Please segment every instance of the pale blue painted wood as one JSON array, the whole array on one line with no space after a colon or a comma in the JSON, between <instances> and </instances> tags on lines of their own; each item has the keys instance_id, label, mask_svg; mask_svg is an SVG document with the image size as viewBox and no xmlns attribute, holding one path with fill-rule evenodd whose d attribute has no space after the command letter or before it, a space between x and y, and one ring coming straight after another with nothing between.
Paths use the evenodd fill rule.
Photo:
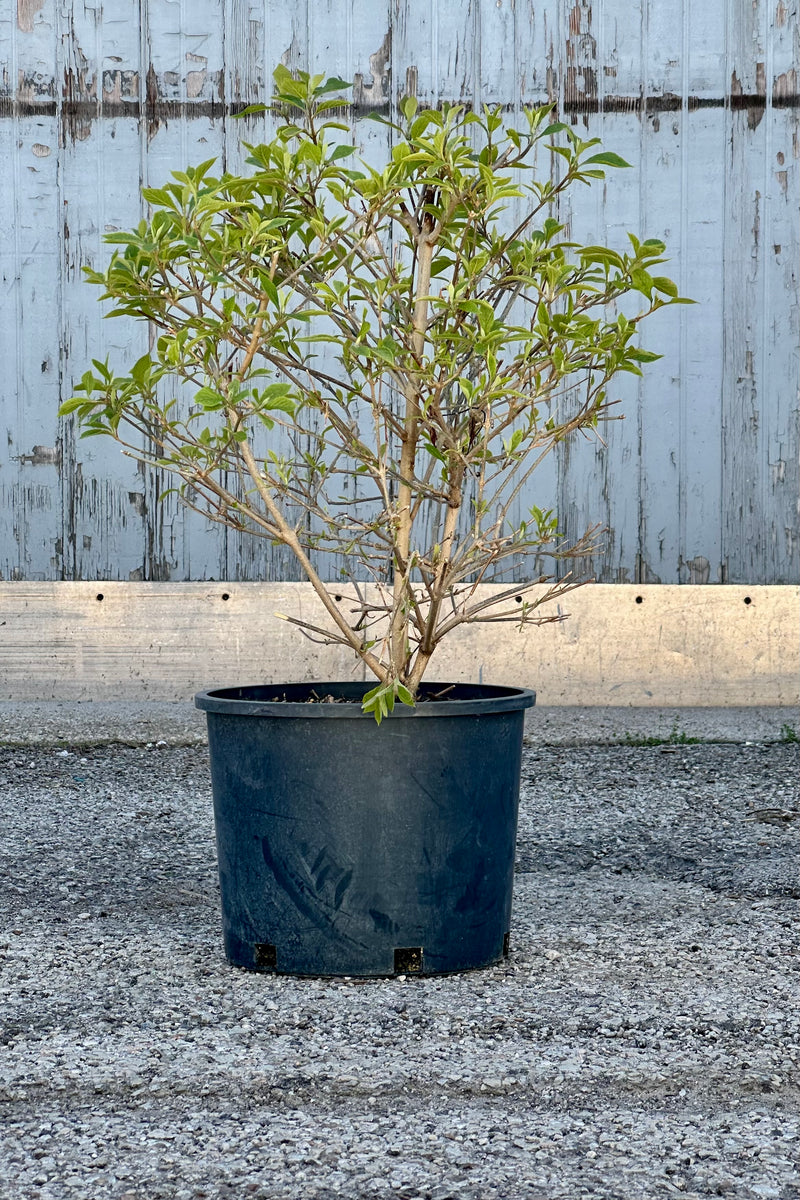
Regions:
<instances>
[{"instance_id":1,"label":"pale blue painted wood","mask_svg":"<svg viewBox=\"0 0 800 1200\"><path fill-rule=\"evenodd\" d=\"M468 0L385 0L342 5L330 0L144 0L136 7L123 0L20 0L0 10L0 152L10 169L0 174L0 409L7 437L0 440L0 570L4 578L117 578L297 577L287 555L212 529L171 501L158 508L159 480L145 479L110 444L77 441L69 422L60 428L54 410L93 356L133 360L147 335L119 322L103 323L93 292L79 281L82 264L107 260L102 232L134 224L143 210L139 187L163 182L171 170L214 155L229 169L242 169L241 139L258 140L270 131L266 117L235 121L232 110L267 97L276 62L355 77L359 142L368 161L379 162L388 147L386 132L362 118L370 106L390 111L408 86L426 103L454 100L500 103L511 113L522 102L557 101L568 120L635 163L560 212L575 237L622 244L628 229L668 240L671 272L700 304L654 318L644 340L665 357L643 380L619 383L627 419L604 424L601 441L578 444L548 462L521 506L559 504L563 525L573 537L598 520L609 528L605 548L590 564L602 580L787 582L800 577L798 534L798 211L800 196L797 84L798 13L783 0L701 5L698 0Z\"/></svg>"},{"instance_id":2,"label":"pale blue painted wood","mask_svg":"<svg viewBox=\"0 0 800 1200\"><path fill-rule=\"evenodd\" d=\"M708 188L708 165L725 154L727 115L724 109L711 109L700 124L682 115L686 131L681 149L686 209L681 214L683 249L678 259L680 288L696 300L696 307L680 313L681 411L681 435L678 459L682 475L680 502L681 543L679 549L680 580L691 582L720 582L722 578L722 386L709 364L722 362L725 332L724 215L724 187Z\"/></svg>"},{"instance_id":3,"label":"pale blue painted wood","mask_svg":"<svg viewBox=\"0 0 800 1200\"><path fill-rule=\"evenodd\" d=\"M137 169L139 138L136 121L121 119L94 121L86 136L67 141L61 152L60 194L61 300L59 317L61 369L64 388L90 366L92 358L117 360L144 352L147 331L103 321L103 315L111 306L98 303L98 290L87 285L81 272L84 265L98 267L108 260L109 249L103 242L104 233L134 225L140 219L141 207L136 188L130 186L131 161ZM146 484L141 472L104 439L79 439L74 422L64 422L61 431L62 454L71 467L62 473L63 537L62 573L64 578L140 578L148 532L144 502Z\"/></svg>"}]
</instances>

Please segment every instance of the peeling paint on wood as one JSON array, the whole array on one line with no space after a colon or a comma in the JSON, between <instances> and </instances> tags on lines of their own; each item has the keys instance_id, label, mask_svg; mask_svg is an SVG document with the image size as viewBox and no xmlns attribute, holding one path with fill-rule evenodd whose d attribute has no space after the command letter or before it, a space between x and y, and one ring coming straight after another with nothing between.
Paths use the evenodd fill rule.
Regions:
<instances>
[{"instance_id":1,"label":"peeling paint on wood","mask_svg":"<svg viewBox=\"0 0 800 1200\"><path fill-rule=\"evenodd\" d=\"M619 384L627 419L604 427L602 442L574 446L546 465L539 490L521 503L556 504L571 535L597 520L608 527L605 550L591 565L601 581L792 583L800 577L798 414L800 139L797 6L778 0L707 6L621 0L469 0L359 0L355 4L206 0L197 3L88 6L71 1L17 0L0 19L0 152L10 169L0 174L0 358L7 367L0 385L0 491L0 570L5 579L292 579L297 569L285 553L213 528L158 495L164 481L145 477L111 445L77 440L71 421L58 426L55 409L92 357L130 360L142 352L144 331L104 321L94 293L81 282L82 266L104 261L103 232L133 226L143 213L139 188L162 183L169 171L214 156L231 170L242 169L240 139L257 140L269 126L266 118L230 119L245 106L267 98L274 63L336 73L354 80L352 119L367 159L378 162L387 152L387 130L363 119L374 110L392 114L402 93L414 92L425 105L449 100L498 103L511 113L522 103L555 102L557 113L632 162L635 168L576 198L559 216L575 238L624 244L626 229L666 239L682 291L698 299L697 307L662 313L645 340L665 356L642 383Z\"/></svg>"},{"instance_id":2,"label":"peeling paint on wood","mask_svg":"<svg viewBox=\"0 0 800 1200\"><path fill-rule=\"evenodd\" d=\"M22 32L29 33L33 32L34 28L34 20L36 15L44 6L45 0L17 0L17 23L18 27Z\"/></svg>"}]
</instances>

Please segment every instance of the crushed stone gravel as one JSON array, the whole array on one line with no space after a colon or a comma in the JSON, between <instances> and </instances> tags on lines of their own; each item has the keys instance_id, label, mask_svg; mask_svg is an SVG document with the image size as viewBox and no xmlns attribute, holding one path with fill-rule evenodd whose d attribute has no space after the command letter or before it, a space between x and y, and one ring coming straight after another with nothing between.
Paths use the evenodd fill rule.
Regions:
<instances>
[{"instance_id":1,"label":"crushed stone gravel","mask_svg":"<svg viewBox=\"0 0 800 1200\"><path fill-rule=\"evenodd\" d=\"M548 746L528 737L524 759L511 955L500 967L437 979L307 980L243 973L222 958L208 767L203 746L18 746L0 749L3 814L0 959L0 1196L23 1200L166 1200L373 1197L437 1200L621 1200L673 1196L789 1200L800 1199L799 746L795 743Z\"/></svg>"},{"instance_id":2,"label":"crushed stone gravel","mask_svg":"<svg viewBox=\"0 0 800 1200\"><path fill-rule=\"evenodd\" d=\"M526 726L530 739L549 745L595 745L649 741L777 742L800 738L800 706L746 707L674 707L666 708L537 706L526 713ZM57 701L17 702L0 700L0 746L52 745L63 746L121 744L144 746L150 744L201 745L206 743L205 715L188 699L181 702L138 701L113 701L85 702Z\"/></svg>"}]
</instances>

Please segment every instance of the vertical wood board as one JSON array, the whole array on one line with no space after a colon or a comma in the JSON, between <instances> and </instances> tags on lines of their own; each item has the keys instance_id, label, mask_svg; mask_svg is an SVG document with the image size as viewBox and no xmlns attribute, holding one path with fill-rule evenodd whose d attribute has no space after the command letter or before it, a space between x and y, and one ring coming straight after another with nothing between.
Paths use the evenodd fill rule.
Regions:
<instances>
[{"instance_id":1,"label":"vertical wood board","mask_svg":"<svg viewBox=\"0 0 800 1200\"><path fill-rule=\"evenodd\" d=\"M575 238L624 245L626 230L667 240L671 274L699 304L654 317L643 341L664 356L641 381L620 382L625 421L604 423L603 441L579 443L550 461L519 506L557 507L571 536L599 521L609 530L592 567L601 581L788 583L800 578L798 423L800 312L798 301L800 154L797 77L800 37L797 7L777 0L701 5L698 0L544 0L419 0L311 4L309 0L140 0L134 7L123 0L14 0L0 11L0 151L8 168L0 177L0 414L6 435L0 443L0 573L3 579L292 579L297 569L281 549L235 537L157 496L164 482L145 475L102 439L81 442L55 412L93 357L132 362L142 351L148 332L123 321L107 322L80 270L108 259L103 233L133 225L146 210L139 188L163 183L170 171L214 155L228 169L242 170L241 140L267 136L269 118L234 119L237 109L267 98L276 62L353 78L357 135L367 160L377 164L390 148L386 129L365 120L369 108L389 114L406 90L424 102L498 103L511 115L524 103L554 102L560 115L634 164L574 198L559 215Z\"/></svg>"}]
</instances>

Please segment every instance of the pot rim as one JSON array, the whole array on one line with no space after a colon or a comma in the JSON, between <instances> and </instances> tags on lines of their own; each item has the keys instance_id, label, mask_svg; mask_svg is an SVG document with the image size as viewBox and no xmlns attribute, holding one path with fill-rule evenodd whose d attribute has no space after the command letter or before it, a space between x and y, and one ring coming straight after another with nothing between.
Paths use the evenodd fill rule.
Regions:
<instances>
[{"instance_id":1,"label":"pot rim","mask_svg":"<svg viewBox=\"0 0 800 1200\"><path fill-rule=\"evenodd\" d=\"M374 720L373 713L363 713L359 702L364 693L373 686L372 682L337 681L245 685L210 689L196 693L194 700L196 707L211 714L265 718L326 719L359 719ZM507 686L451 682L442 683L425 681L424 688L430 692L455 691L456 697L421 702L414 708L398 703L386 720L447 717L499 713L525 709L534 705L536 696L534 690ZM346 697L349 702L328 702L312 703L307 699L282 699L280 693L312 691L320 695L327 693Z\"/></svg>"}]
</instances>

